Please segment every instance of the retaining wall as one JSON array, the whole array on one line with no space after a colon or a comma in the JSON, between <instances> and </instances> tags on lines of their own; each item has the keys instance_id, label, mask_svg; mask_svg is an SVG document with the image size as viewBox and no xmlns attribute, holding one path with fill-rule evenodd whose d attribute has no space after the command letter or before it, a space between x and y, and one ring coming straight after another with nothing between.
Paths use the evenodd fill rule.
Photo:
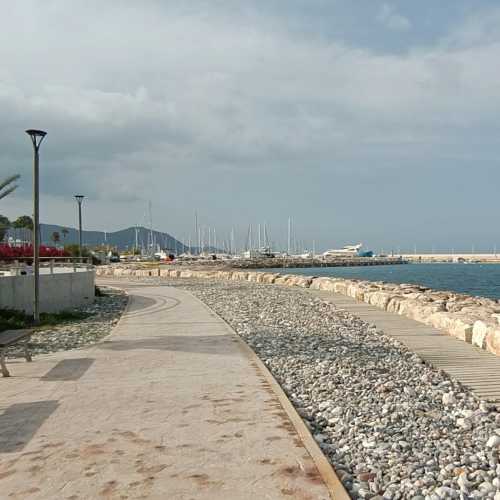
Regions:
<instances>
[{"instance_id":1,"label":"retaining wall","mask_svg":"<svg viewBox=\"0 0 500 500\"><path fill-rule=\"evenodd\" d=\"M500 302L492 299L470 296L453 292L432 290L426 287L410 284L397 284L349 279L306 276L252 271L222 271L210 270L204 271L184 269L139 269L108 266L97 268L97 274L111 276L155 276L177 278L211 278L231 280L239 280L302 287L342 294L391 312L405 316L443 331L475 346L500 356Z\"/></svg>"},{"instance_id":2,"label":"retaining wall","mask_svg":"<svg viewBox=\"0 0 500 500\"><path fill-rule=\"evenodd\" d=\"M40 275L40 312L59 312L63 310L82 306L94 302L95 296L95 270ZM12 276L0 277L0 308L23 311L27 314L33 314L33 299L34 277L30 275Z\"/></svg>"}]
</instances>

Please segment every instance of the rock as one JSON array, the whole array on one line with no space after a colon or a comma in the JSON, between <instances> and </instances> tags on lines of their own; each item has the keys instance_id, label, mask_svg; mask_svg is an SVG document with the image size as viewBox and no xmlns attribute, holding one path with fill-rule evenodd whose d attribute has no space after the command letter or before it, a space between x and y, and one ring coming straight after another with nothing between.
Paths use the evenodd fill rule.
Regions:
<instances>
[{"instance_id":1,"label":"rock","mask_svg":"<svg viewBox=\"0 0 500 500\"><path fill-rule=\"evenodd\" d=\"M467 492L472 485L473 483L470 482L467 478L467 474L466 472L462 472L459 476L457 480L457 482L462 492Z\"/></svg>"},{"instance_id":2,"label":"rock","mask_svg":"<svg viewBox=\"0 0 500 500\"><path fill-rule=\"evenodd\" d=\"M435 494L440 498L455 498L459 497L459 493L451 488L446 486L442 486L437 488L436 487Z\"/></svg>"},{"instance_id":3,"label":"rock","mask_svg":"<svg viewBox=\"0 0 500 500\"><path fill-rule=\"evenodd\" d=\"M358 475L358 478L360 481L367 482L373 481L376 477L376 474L372 472L366 472Z\"/></svg>"},{"instance_id":4,"label":"rock","mask_svg":"<svg viewBox=\"0 0 500 500\"><path fill-rule=\"evenodd\" d=\"M496 448L500 446L500 436L497 434L490 437L487 442L486 445L488 448Z\"/></svg>"},{"instance_id":5,"label":"rock","mask_svg":"<svg viewBox=\"0 0 500 500\"><path fill-rule=\"evenodd\" d=\"M456 403L456 399L453 392L451 392L443 394L442 399L443 404L446 405L451 405Z\"/></svg>"},{"instance_id":6,"label":"rock","mask_svg":"<svg viewBox=\"0 0 500 500\"><path fill-rule=\"evenodd\" d=\"M486 339L489 332L492 327L492 325L483 320L479 320L474 322L473 329L472 340L472 344L482 349L486 349Z\"/></svg>"},{"instance_id":7,"label":"rock","mask_svg":"<svg viewBox=\"0 0 500 500\"><path fill-rule=\"evenodd\" d=\"M496 356L500 356L500 328L496 328L490 330L487 335L486 340L486 347L488 351L496 355Z\"/></svg>"},{"instance_id":8,"label":"rock","mask_svg":"<svg viewBox=\"0 0 500 500\"><path fill-rule=\"evenodd\" d=\"M472 424L469 418L459 418L456 420L456 424L457 426L466 430L470 430L472 428Z\"/></svg>"}]
</instances>

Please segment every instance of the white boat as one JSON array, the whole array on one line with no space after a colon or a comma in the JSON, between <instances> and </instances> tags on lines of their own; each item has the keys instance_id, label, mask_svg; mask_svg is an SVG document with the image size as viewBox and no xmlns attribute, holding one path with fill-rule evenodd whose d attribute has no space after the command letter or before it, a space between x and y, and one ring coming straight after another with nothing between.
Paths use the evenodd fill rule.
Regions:
<instances>
[{"instance_id":1,"label":"white boat","mask_svg":"<svg viewBox=\"0 0 500 500\"><path fill-rule=\"evenodd\" d=\"M159 261L169 260L169 254L167 254L164 250L160 250L160 251L154 253L154 256L155 260L161 260Z\"/></svg>"},{"instance_id":2,"label":"white boat","mask_svg":"<svg viewBox=\"0 0 500 500\"><path fill-rule=\"evenodd\" d=\"M361 243L354 245L347 245L339 249L332 249L328 250L321 255L324 257L347 256L359 256L362 252L361 250L363 246Z\"/></svg>"},{"instance_id":3,"label":"white boat","mask_svg":"<svg viewBox=\"0 0 500 500\"><path fill-rule=\"evenodd\" d=\"M246 250L241 254L244 259L263 258L267 258L275 256L270 247L266 246L267 247L261 247L257 249Z\"/></svg>"}]
</instances>

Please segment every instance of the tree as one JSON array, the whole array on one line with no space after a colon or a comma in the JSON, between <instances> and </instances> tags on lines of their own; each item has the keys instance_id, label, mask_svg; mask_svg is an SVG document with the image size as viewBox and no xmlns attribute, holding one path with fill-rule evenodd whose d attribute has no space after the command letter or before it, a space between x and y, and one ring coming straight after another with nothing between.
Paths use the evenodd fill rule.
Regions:
<instances>
[{"instance_id":1,"label":"tree","mask_svg":"<svg viewBox=\"0 0 500 500\"><path fill-rule=\"evenodd\" d=\"M80 249L78 244L68 244L64 246L64 249L67 254L72 257L79 257L79 253ZM88 257L91 255L90 252L87 247L83 247L82 250L82 257Z\"/></svg>"},{"instance_id":2,"label":"tree","mask_svg":"<svg viewBox=\"0 0 500 500\"><path fill-rule=\"evenodd\" d=\"M54 231L51 236L51 238L55 245L60 241L60 236L59 232L55 231Z\"/></svg>"},{"instance_id":3,"label":"tree","mask_svg":"<svg viewBox=\"0 0 500 500\"><path fill-rule=\"evenodd\" d=\"M19 186L14 182L20 178L20 174L16 174L7 178L2 181L0 181L0 200L2 199L14 191Z\"/></svg>"},{"instance_id":4,"label":"tree","mask_svg":"<svg viewBox=\"0 0 500 500\"><path fill-rule=\"evenodd\" d=\"M68 235L69 231L67 228L63 228L61 232L62 232L63 238L65 241L67 236Z\"/></svg>"},{"instance_id":5,"label":"tree","mask_svg":"<svg viewBox=\"0 0 500 500\"><path fill-rule=\"evenodd\" d=\"M8 218L2 215L0 215L0 242L2 242L5 237L8 230L11 226L11 224Z\"/></svg>"},{"instance_id":6,"label":"tree","mask_svg":"<svg viewBox=\"0 0 500 500\"><path fill-rule=\"evenodd\" d=\"M27 240L26 233L26 231L30 231L32 233L34 225L31 217L27 215L25 215L18 217L15 222L14 220L13 226L14 228L23 230L23 241Z\"/></svg>"}]
</instances>

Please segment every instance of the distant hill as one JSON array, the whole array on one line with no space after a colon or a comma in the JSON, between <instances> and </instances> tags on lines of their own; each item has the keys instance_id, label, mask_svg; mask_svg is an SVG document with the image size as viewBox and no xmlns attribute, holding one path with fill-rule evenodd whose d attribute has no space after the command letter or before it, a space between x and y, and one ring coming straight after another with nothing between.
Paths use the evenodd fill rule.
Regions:
<instances>
[{"instance_id":1,"label":"distant hill","mask_svg":"<svg viewBox=\"0 0 500 500\"><path fill-rule=\"evenodd\" d=\"M136 227L130 227L128 228L114 232L90 231L83 230L83 244L89 246L108 245L116 247L120 250L133 249L136 239ZM78 244L79 240L78 230L74 228L64 226L47 224L41 224L41 236L42 244L53 245L51 235L55 232L59 232L61 244ZM188 250L188 247L184 245L169 234L157 231L153 231L154 240L162 249L174 253L182 253ZM143 246L147 248L150 230L143 227L137 227L137 238L139 247ZM65 227L68 231L68 235L64 238L62 231Z\"/></svg>"}]
</instances>

